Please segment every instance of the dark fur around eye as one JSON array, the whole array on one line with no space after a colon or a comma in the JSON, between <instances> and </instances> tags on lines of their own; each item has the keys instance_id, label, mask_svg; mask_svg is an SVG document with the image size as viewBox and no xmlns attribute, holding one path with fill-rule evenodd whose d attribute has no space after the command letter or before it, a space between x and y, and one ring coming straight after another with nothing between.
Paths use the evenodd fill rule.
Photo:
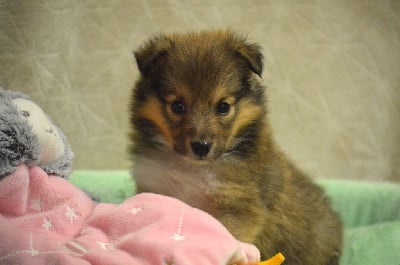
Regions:
<instances>
[{"instance_id":1,"label":"dark fur around eye","mask_svg":"<svg viewBox=\"0 0 400 265\"><path fill-rule=\"evenodd\" d=\"M183 114L185 112L185 108L184 104L180 101L174 101L171 105L171 110L176 114Z\"/></svg>"},{"instance_id":2,"label":"dark fur around eye","mask_svg":"<svg viewBox=\"0 0 400 265\"><path fill-rule=\"evenodd\" d=\"M227 115L229 113L230 109L230 104L226 102L222 101L224 102L217 103L219 104L217 105L216 110L217 114L222 115Z\"/></svg>"}]
</instances>

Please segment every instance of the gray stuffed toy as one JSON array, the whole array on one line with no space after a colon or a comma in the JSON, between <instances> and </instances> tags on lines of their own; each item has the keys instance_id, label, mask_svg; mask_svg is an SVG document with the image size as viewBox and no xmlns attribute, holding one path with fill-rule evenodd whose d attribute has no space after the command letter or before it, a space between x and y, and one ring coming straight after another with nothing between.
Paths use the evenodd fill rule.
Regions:
<instances>
[{"instance_id":1,"label":"gray stuffed toy","mask_svg":"<svg viewBox=\"0 0 400 265\"><path fill-rule=\"evenodd\" d=\"M21 93L5 90L0 87L0 180L15 171L20 164L24 163L29 166L39 166L49 174L57 175L66 179L72 173L72 162L73 154L66 138L59 128L54 125L51 120L38 105L31 101L29 97Z\"/></svg>"}]
</instances>

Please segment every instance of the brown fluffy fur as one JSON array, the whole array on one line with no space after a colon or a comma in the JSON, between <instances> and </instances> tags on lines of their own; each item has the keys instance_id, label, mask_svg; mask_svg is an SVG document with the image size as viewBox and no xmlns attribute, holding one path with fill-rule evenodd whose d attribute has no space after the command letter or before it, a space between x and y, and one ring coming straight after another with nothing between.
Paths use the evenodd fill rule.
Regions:
<instances>
[{"instance_id":1,"label":"brown fluffy fur","mask_svg":"<svg viewBox=\"0 0 400 265\"><path fill-rule=\"evenodd\" d=\"M342 241L341 225L337 214L332 211L322 189L314 184L286 158L284 154L275 146L266 114L264 88L258 80L263 70L262 55L258 46L247 42L244 38L230 31L214 31L197 33L162 35L151 39L135 53L141 76L136 85L131 104L131 122L134 128L131 151L135 161L134 175L139 192L153 192L175 197L210 213L219 220L240 240L256 244L265 259L280 251L286 256L285 265L297 264L306 265L338 264ZM191 146L192 142L207 142L212 146L206 155L198 155ZM231 106L227 113L218 113L217 108L222 101ZM180 112L174 112L172 106L176 102L182 103L184 109Z\"/></svg>"}]
</instances>

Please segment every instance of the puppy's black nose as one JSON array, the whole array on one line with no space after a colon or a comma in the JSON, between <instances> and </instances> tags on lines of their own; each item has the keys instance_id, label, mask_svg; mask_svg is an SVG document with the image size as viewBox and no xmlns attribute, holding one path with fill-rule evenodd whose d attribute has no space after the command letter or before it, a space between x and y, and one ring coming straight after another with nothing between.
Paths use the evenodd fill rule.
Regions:
<instances>
[{"instance_id":1,"label":"puppy's black nose","mask_svg":"<svg viewBox=\"0 0 400 265\"><path fill-rule=\"evenodd\" d=\"M199 142L193 142L191 143L191 147L193 151L193 153L200 157L202 157L206 156L209 152L211 148L212 145L213 144L205 141L201 141Z\"/></svg>"}]
</instances>

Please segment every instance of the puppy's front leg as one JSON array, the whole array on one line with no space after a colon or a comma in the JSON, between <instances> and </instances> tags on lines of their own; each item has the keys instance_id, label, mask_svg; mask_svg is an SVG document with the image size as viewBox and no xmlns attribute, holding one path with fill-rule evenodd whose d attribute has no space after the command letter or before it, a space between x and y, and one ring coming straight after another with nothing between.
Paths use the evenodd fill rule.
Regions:
<instances>
[{"instance_id":1,"label":"puppy's front leg","mask_svg":"<svg viewBox=\"0 0 400 265\"><path fill-rule=\"evenodd\" d=\"M238 239L242 241L251 243L254 242L263 230L266 222L265 217L266 215L264 206L261 198L249 191L249 187L234 183L222 183L216 190L214 196L214 204L210 212Z\"/></svg>"}]
</instances>

